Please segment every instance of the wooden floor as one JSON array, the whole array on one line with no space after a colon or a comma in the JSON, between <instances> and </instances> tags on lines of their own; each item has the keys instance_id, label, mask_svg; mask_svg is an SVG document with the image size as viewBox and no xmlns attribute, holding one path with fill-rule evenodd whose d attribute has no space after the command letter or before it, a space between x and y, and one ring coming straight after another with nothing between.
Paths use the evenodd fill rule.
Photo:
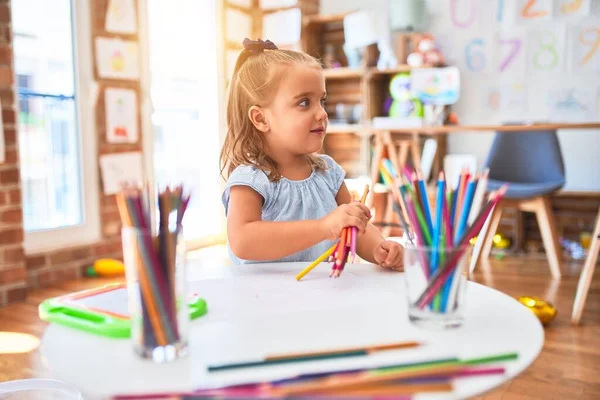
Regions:
<instances>
[{"instance_id":1,"label":"wooden floor","mask_svg":"<svg viewBox=\"0 0 600 400\"><path fill-rule=\"evenodd\" d=\"M475 276L476 281L498 289L512 296L535 295L550 301L558 308L557 319L545 329L545 345L539 357L529 369L512 381L478 399L600 399L600 393L600 291L600 272L595 274L581 326L575 327L570 324L570 314L581 263L562 262L563 278L558 282L551 280L548 267L543 258L515 257L491 261L487 273L484 268L479 268ZM32 291L25 303L11 305L0 310L0 331L24 332L41 338L46 325L37 318L37 306L42 300L68 292L96 286L109 282L105 279L88 279L59 285L54 288ZM8 380L49 375L40 361L39 350L24 354L0 355L0 382Z\"/></svg>"}]
</instances>

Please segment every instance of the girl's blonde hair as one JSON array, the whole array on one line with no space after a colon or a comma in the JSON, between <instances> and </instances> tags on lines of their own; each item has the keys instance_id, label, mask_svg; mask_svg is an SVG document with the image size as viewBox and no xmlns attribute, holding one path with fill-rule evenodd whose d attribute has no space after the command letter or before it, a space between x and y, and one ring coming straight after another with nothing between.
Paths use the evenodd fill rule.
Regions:
<instances>
[{"instance_id":1,"label":"girl's blonde hair","mask_svg":"<svg viewBox=\"0 0 600 400\"><path fill-rule=\"evenodd\" d=\"M264 107L269 105L284 74L283 66L302 65L322 69L321 63L313 57L305 53L282 49L278 49L270 42L259 42L272 44L271 49L251 50L247 48L241 52L238 57L229 88L227 110L227 133L220 157L221 173L227 172L225 178L229 176L234 169L241 165L252 165L266 172L271 181L277 181L281 179L277 164L266 152L266 142L262 133L255 128L248 116L248 111L252 105ZM326 163L319 157L311 153L307 158L313 169L326 170Z\"/></svg>"}]
</instances>

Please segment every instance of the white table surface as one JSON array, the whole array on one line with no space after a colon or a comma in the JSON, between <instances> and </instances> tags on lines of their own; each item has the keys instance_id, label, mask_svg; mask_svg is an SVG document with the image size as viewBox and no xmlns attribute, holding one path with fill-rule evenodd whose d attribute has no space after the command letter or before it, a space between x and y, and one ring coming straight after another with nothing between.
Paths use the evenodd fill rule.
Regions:
<instances>
[{"instance_id":1,"label":"white table surface","mask_svg":"<svg viewBox=\"0 0 600 400\"><path fill-rule=\"evenodd\" d=\"M41 346L43 360L54 376L78 387L87 399L105 398L117 394L191 390L218 385L249 382L255 379L276 379L300 373L313 372L334 368L412 362L450 357L471 358L507 352L518 352L518 360L501 363L508 369L506 375L456 379L453 393L421 394L418 399L442 398L466 398L491 390L519 374L535 360L543 345L544 332L537 318L516 300L496 290L474 283L467 285L466 321L463 327L446 331L429 331L417 328L408 321L403 274L364 264L348 265L340 279L328 279L329 266L323 264L298 283L294 277L307 263L289 263L219 267L191 266L188 276L189 290L206 299L209 311L206 316L191 322L189 356L169 364L158 365L139 358L134 354L129 340L110 339L54 324L46 329ZM255 359L263 355L405 341L424 341L426 346L389 352L361 358L304 363L213 373L206 372L206 364Z\"/></svg>"}]
</instances>

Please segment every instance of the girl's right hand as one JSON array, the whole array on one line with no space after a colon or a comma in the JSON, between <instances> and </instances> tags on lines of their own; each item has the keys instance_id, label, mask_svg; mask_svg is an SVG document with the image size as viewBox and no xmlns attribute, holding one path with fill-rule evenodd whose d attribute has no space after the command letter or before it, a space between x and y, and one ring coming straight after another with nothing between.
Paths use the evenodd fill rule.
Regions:
<instances>
[{"instance_id":1,"label":"girl's right hand","mask_svg":"<svg viewBox=\"0 0 600 400\"><path fill-rule=\"evenodd\" d=\"M342 230L347 227L357 227L359 235L364 234L368 222L371 217L371 213L368 207L359 202L351 202L353 203L343 204L321 220L328 239L333 240L338 239L341 235Z\"/></svg>"}]
</instances>

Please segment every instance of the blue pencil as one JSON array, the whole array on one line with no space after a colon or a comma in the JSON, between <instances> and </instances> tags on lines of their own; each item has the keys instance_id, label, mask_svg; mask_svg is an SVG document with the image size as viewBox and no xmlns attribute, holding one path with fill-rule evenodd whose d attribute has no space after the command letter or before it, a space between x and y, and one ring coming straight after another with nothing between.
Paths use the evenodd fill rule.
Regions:
<instances>
[{"instance_id":1,"label":"blue pencil","mask_svg":"<svg viewBox=\"0 0 600 400\"><path fill-rule=\"evenodd\" d=\"M460 241L466 228L468 216L469 215L476 184L476 179L472 178L468 182L461 208L459 220L457 222L458 225L454 239L454 245L456 246ZM447 311L448 302L451 288L455 274L451 274L448 278L443 287L442 300L442 304L441 306L442 310Z\"/></svg>"},{"instance_id":2,"label":"blue pencil","mask_svg":"<svg viewBox=\"0 0 600 400\"><path fill-rule=\"evenodd\" d=\"M433 230L432 245L432 255L430 268L433 275L437 269L439 256L438 253L439 252L438 247L440 244L440 239L442 227L443 196L445 192L444 187L443 172L440 172L437 184L436 207L436 222Z\"/></svg>"}]
</instances>

